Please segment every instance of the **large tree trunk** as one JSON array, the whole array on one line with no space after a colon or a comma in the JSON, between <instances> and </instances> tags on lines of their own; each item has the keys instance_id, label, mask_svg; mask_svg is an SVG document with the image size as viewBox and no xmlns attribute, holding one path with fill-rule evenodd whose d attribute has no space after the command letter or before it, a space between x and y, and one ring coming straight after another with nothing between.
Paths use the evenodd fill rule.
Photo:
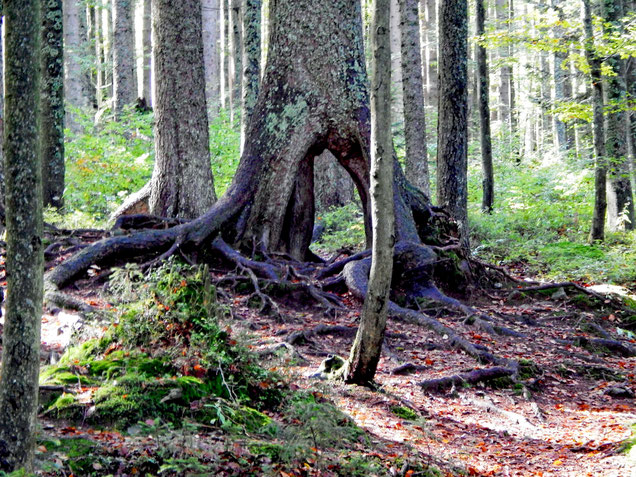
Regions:
<instances>
[{"instance_id":1,"label":"large tree trunk","mask_svg":"<svg viewBox=\"0 0 636 477\"><path fill-rule=\"evenodd\" d=\"M112 0L113 34L113 85L114 107L115 116L119 117L123 110L124 106L134 103L137 95L137 87L133 24L133 6L131 0Z\"/></svg>"},{"instance_id":2,"label":"large tree trunk","mask_svg":"<svg viewBox=\"0 0 636 477\"><path fill-rule=\"evenodd\" d=\"M203 57L201 6L198 0L184 0L177 2L170 0L153 0L153 26L155 73L157 78L155 111L156 115L155 144L156 155L149 206L154 215L192 219L199 216L209 209L216 199L210 166L208 125L205 92L205 79Z\"/></svg>"},{"instance_id":3,"label":"large tree trunk","mask_svg":"<svg viewBox=\"0 0 636 477\"><path fill-rule=\"evenodd\" d=\"M359 327L345 369L345 382L365 385L371 382L375 375L381 352L385 332L393 266L394 226L393 193L393 148L391 126L391 54L389 0L374 0L371 41L373 52L371 79L371 200L373 231L373 248L372 263L367 295L364 303ZM418 10L415 0L412 5ZM416 52L419 56L419 44ZM417 27L414 31L419 34ZM418 86L421 91L421 82Z\"/></svg>"},{"instance_id":4,"label":"large tree trunk","mask_svg":"<svg viewBox=\"0 0 636 477\"><path fill-rule=\"evenodd\" d=\"M590 75L593 98L593 124L594 150L596 163L595 174L595 198L593 218L590 236L590 240L604 240L605 217L607 208L606 195L606 187L607 167L605 159L604 105L602 76L601 71L601 61L597 54L595 46L590 0L582 0L583 10L583 20L585 36L585 54L590 67Z\"/></svg>"},{"instance_id":5,"label":"large tree trunk","mask_svg":"<svg viewBox=\"0 0 636 477\"><path fill-rule=\"evenodd\" d=\"M243 42L242 63L243 67L242 82L241 143L241 151L245 142L245 138L247 127L257 100L261 75L260 61L261 59L261 12L262 4L261 0L242 0L242 34Z\"/></svg>"},{"instance_id":6,"label":"large tree trunk","mask_svg":"<svg viewBox=\"0 0 636 477\"><path fill-rule=\"evenodd\" d=\"M37 426L38 380L40 361L40 327L42 308L42 276L43 264L42 229L42 181L41 162L38 150L39 79L40 75L40 0L17 0L4 3L6 59L6 127L4 145L6 171L7 256L6 263L8 296L6 302L0 382L0 471L11 472L22 467L31 472Z\"/></svg>"},{"instance_id":7,"label":"large tree trunk","mask_svg":"<svg viewBox=\"0 0 636 477\"><path fill-rule=\"evenodd\" d=\"M412 184L420 188L428 195L430 191L430 183L428 167L426 132L425 105L423 90L422 66L418 8L418 0L400 0L401 36L402 79L404 110L404 125L406 148L406 161L405 170L407 178Z\"/></svg>"},{"instance_id":8,"label":"large tree trunk","mask_svg":"<svg viewBox=\"0 0 636 477\"><path fill-rule=\"evenodd\" d=\"M232 183L223 197L198 219L166 230L153 230L106 239L93 245L55 269L49 276L50 283L59 287L72 280L93 263L105 263L168 252L178 247L186 253L201 254L213 249L212 240L221 233L226 242L242 250L285 253L295 259L303 260L314 257L309 250L314 220L313 160L325 149L329 149L355 182L363 205L367 247L371 246L369 171L370 118L363 46L360 2L353 0L339 0L335 2L316 2L312 0L280 0L271 3L271 30L268 60L257 103L248 128L243 154ZM448 236L457 237L457 228L438 209L434 214L427 196L406 181L396 159L393 166L394 183L395 239L408 256L407 260L419 274L417 282L422 288L433 279L431 267L436 253L424 244L439 245L447 242ZM453 275L450 285L459 287L458 275ZM408 266L403 266L396 277L403 277Z\"/></svg>"},{"instance_id":9,"label":"large tree trunk","mask_svg":"<svg viewBox=\"0 0 636 477\"><path fill-rule=\"evenodd\" d=\"M621 229L630 230L634 229L634 206L629 171L627 143L627 115L623 107L616 107L605 115L606 157L608 162L607 203L608 226L611 231ZM615 75L605 77L605 86L606 104L624 105L627 100L627 92L625 82L625 60L620 57L620 52L606 58L606 62L613 71ZM623 14L623 5L622 0L603 0L603 14L606 21L604 25L606 33L611 35L621 31L621 22Z\"/></svg>"},{"instance_id":10,"label":"large tree trunk","mask_svg":"<svg viewBox=\"0 0 636 477\"><path fill-rule=\"evenodd\" d=\"M463 238L468 239L467 206L467 113L468 91L467 56L468 14L467 0L440 0L439 31L439 90L437 172L437 192L438 204L448 210L461 227Z\"/></svg>"},{"instance_id":11,"label":"large tree trunk","mask_svg":"<svg viewBox=\"0 0 636 477\"><path fill-rule=\"evenodd\" d=\"M476 50L477 73L478 79L478 97L480 125L480 138L482 162L483 184L482 210L486 213L491 213L493 208L494 196L494 180L491 135L489 99L489 74L487 60L487 52L485 47L477 43ZM479 39L485 34L485 9L483 0L476 0L476 33Z\"/></svg>"},{"instance_id":12,"label":"large tree trunk","mask_svg":"<svg viewBox=\"0 0 636 477\"><path fill-rule=\"evenodd\" d=\"M44 204L59 208L63 207L63 197L65 181L64 144L64 88L63 19L62 0L45 0L42 5L42 43L41 66L42 75L41 108L41 147L43 174L43 196Z\"/></svg>"}]
</instances>

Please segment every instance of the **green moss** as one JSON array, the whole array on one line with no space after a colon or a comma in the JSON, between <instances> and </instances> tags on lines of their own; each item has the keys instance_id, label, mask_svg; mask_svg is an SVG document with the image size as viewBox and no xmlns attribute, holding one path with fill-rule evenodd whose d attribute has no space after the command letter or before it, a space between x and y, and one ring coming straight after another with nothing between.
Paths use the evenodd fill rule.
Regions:
<instances>
[{"instance_id":1,"label":"green moss","mask_svg":"<svg viewBox=\"0 0 636 477\"><path fill-rule=\"evenodd\" d=\"M538 375L541 371L539 367L533 362L522 358L519 362L519 379L526 380L532 378Z\"/></svg>"},{"instance_id":2,"label":"green moss","mask_svg":"<svg viewBox=\"0 0 636 477\"><path fill-rule=\"evenodd\" d=\"M259 441L248 444L247 446L251 453L257 456L266 456L274 462L280 462L285 453L285 449L283 445L278 443L264 442Z\"/></svg>"},{"instance_id":3,"label":"green moss","mask_svg":"<svg viewBox=\"0 0 636 477\"><path fill-rule=\"evenodd\" d=\"M403 406L395 406L391 408L391 412L397 416L409 420L415 420L418 418L418 414L411 409Z\"/></svg>"}]
</instances>

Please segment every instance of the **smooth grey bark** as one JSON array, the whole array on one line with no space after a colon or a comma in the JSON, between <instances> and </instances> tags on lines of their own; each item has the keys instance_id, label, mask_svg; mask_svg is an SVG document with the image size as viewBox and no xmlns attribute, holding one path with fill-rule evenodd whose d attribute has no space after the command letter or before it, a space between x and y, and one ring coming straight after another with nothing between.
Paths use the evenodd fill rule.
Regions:
<instances>
[{"instance_id":1,"label":"smooth grey bark","mask_svg":"<svg viewBox=\"0 0 636 477\"><path fill-rule=\"evenodd\" d=\"M401 26L400 28L401 19L399 3L400 0L390 0L390 28L391 50L391 65L392 87L392 93L391 97L394 122L399 124L403 124L404 115L403 106L403 84L401 50Z\"/></svg>"},{"instance_id":2,"label":"smooth grey bark","mask_svg":"<svg viewBox=\"0 0 636 477\"><path fill-rule=\"evenodd\" d=\"M86 92L86 80L82 81L85 75L80 62L82 55L86 53L86 43L85 32L82 32L82 22L81 20L82 12L86 8L77 0L64 0L63 4L64 22L63 26L64 36L64 95L67 102L71 107L71 111L67 113L67 124L73 132L79 132L79 126L74 116L73 109L84 109L88 107L89 101Z\"/></svg>"},{"instance_id":3,"label":"smooth grey bark","mask_svg":"<svg viewBox=\"0 0 636 477\"><path fill-rule=\"evenodd\" d=\"M430 183L428 165L426 131L425 104L424 97L418 7L418 0L399 0L401 22L400 26L401 36L402 79L404 110L404 126L406 149L406 158L405 171L407 179L426 194L430 195Z\"/></svg>"},{"instance_id":4,"label":"smooth grey bark","mask_svg":"<svg viewBox=\"0 0 636 477\"><path fill-rule=\"evenodd\" d=\"M41 44L42 50L40 58L41 62L41 91L40 95L41 127L41 149L43 196L44 204L60 209L63 205L63 196L65 184L64 143L64 122L65 118L64 97L64 80L63 17L62 0L42 0L42 37Z\"/></svg>"},{"instance_id":5,"label":"smooth grey bark","mask_svg":"<svg viewBox=\"0 0 636 477\"><path fill-rule=\"evenodd\" d=\"M205 80L203 54L201 3L196 0L153 0L153 44L156 81L155 125L155 160L149 205L151 214L166 217L195 218L207 211L216 199L212 174L210 167L209 136L205 92Z\"/></svg>"},{"instance_id":6,"label":"smooth grey bark","mask_svg":"<svg viewBox=\"0 0 636 477\"><path fill-rule=\"evenodd\" d=\"M101 33L104 74L103 93L104 101L110 101L112 106L113 90L113 53L112 49L113 41L111 0L102 0L101 8L99 12L101 15Z\"/></svg>"},{"instance_id":7,"label":"smooth grey bark","mask_svg":"<svg viewBox=\"0 0 636 477\"><path fill-rule=\"evenodd\" d=\"M393 249L395 243L393 197L393 168L394 164L392 139L390 98L391 92L391 53L389 0L374 0L371 41L373 52L373 59L371 65L371 207L373 230L373 243L372 262L367 293L361 315L360 324L344 372L345 382L364 385L372 382L378 365L385 333L393 266Z\"/></svg>"},{"instance_id":8,"label":"smooth grey bark","mask_svg":"<svg viewBox=\"0 0 636 477\"><path fill-rule=\"evenodd\" d=\"M103 44L102 33L101 11L99 6L87 6L87 17L89 21L88 35L92 34L92 39L94 42L96 63L95 84L95 97L97 110L101 108L105 100L104 86L106 81L106 71Z\"/></svg>"},{"instance_id":9,"label":"smooth grey bark","mask_svg":"<svg viewBox=\"0 0 636 477\"><path fill-rule=\"evenodd\" d=\"M5 73L6 89L4 150L5 154L7 248L6 268L7 274L7 294L3 335L2 367L0 374L0 470L8 472L24 467L32 472L37 419L40 331L43 289L42 204L41 162L39 154L39 133L38 129L40 76L40 0L15 0L3 2L6 30L6 66Z\"/></svg>"},{"instance_id":10,"label":"smooth grey bark","mask_svg":"<svg viewBox=\"0 0 636 477\"><path fill-rule=\"evenodd\" d=\"M337 160L329 150L325 150L322 154L318 155L314 160L314 181L315 187L314 192L316 203L316 210L325 211L332 207L341 207L351 202L354 197L354 185L349 175L345 169L341 167Z\"/></svg>"},{"instance_id":11,"label":"smooth grey bark","mask_svg":"<svg viewBox=\"0 0 636 477\"><path fill-rule=\"evenodd\" d=\"M0 232L4 232L5 220L5 185L4 162L4 152L2 147L0 147ZM0 40L0 92L4 92L4 75L5 63L3 47L3 42ZM4 94L0 94L0 138L4 138L4 115L5 103ZM0 2L0 33L4 27L4 18L2 12L2 2Z\"/></svg>"},{"instance_id":12,"label":"smooth grey bark","mask_svg":"<svg viewBox=\"0 0 636 477\"><path fill-rule=\"evenodd\" d=\"M221 72L220 85L221 107L225 109L231 108L231 78L230 71L229 24L230 15L229 10L230 0L220 0L221 11L220 14L220 58Z\"/></svg>"},{"instance_id":13,"label":"smooth grey bark","mask_svg":"<svg viewBox=\"0 0 636 477\"><path fill-rule=\"evenodd\" d=\"M143 4L142 35L142 56L141 82L142 86L141 91L141 96L145 101L147 106L152 107L153 103L152 92L152 0L141 0Z\"/></svg>"},{"instance_id":14,"label":"smooth grey bark","mask_svg":"<svg viewBox=\"0 0 636 477\"><path fill-rule=\"evenodd\" d=\"M607 225L610 230L633 230L635 226L634 221L635 217L628 159L627 136L627 130L628 118L623 106L627 100L627 91L625 81L625 60L620 57L620 52L616 53L608 57L605 62L613 71L615 75L605 77L605 104L611 107L605 117L605 136L606 158L608 166L607 191ZM623 16L623 4L621 0L603 0L604 29L607 34L616 34L622 32L621 20Z\"/></svg>"},{"instance_id":15,"label":"smooth grey bark","mask_svg":"<svg viewBox=\"0 0 636 477\"><path fill-rule=\"evenodd\" d=\"M494 198L494 179L491 134L490 119L489 94L489 77L486 48L479 42L476 46L476 53L478 88L478 102L480 126L480 138L482 162L482 171L483 175L482 184L483 193L482 200L482 211L486 213L491 213L493 208ZM476 0L476 32L478 39L484 35L485 31L485 21L486 13L484 5L484 0Z\"/></svg>"},{"instance_id":16,"label":"smooth grey bark","mask_svg":"<svg viewBox=\"0 0 636 477\"><path fill-rule=\"evenodd\" d=\"M137 84L135 62L135 56L133 22L133 4L131 0L112 0L113 42L113 93L115 118L119 117L125 106L135 103L137 95Z\"/></svg>"},{"instance_id":17,"label":"smooth grey bark","mask_svg":"<svg viewBox=\"0 0 636 477\"><path fill-rule=\"evenodd\" d=\"M607 168L605 153L604 106L603 83L601 69L601 60L597 53L595 45L590 0L582 0L582 13L585 39L584 44L586 58L590 67L590 76L592 91L594 151L596 164L595 169L595 196L593 217L590 235L590 240L604 241L605 220L607 208L606 190Z\"/></svg>"},{"instance_id":18,"label":"smooth grey bark","mask_svg":"<svg viewBox=\"0 0 636 477\"><path fill-rule=\"evenodd\" d=\"M242 63L243 67L242 80L242 101L241 124L241 151L244 145L248 126L258 95L261 73L260 63L261 57L261 12L262 4L261 0L242 0L242 34L243 42Z\"/></svg>"},{"instance_id":19,"label":"smooth grey bark","mask_svg":"<svg viewBox=\"0 0 636 477\"><path fill-rule=\"evenodd\" d=\"M510 55L510 45L503 45L498 48L497 52L502 65L500 68L499 95L499 118L503 126L509 134L511 131L511 94L512 66L508 63ZM505 31L509 30L510 11L509 0L497 0L495 5L496 15L500 29Z\"/></svg>"},{"instance_id":20,"label":"smooth grey bark","mask_svg":"<svg viewBox=\"0 0 636 477\"><path fill-rule=\"evenodd\" d=\"M468 9L466 0L440 0L439 21L439 89L437 171L437 193L438 205L445 208L458 223L464 240L468 241L467 204L467 138L468 130L467 119L468 87L467 59Z\"/></svg>"},{"instance_id":21,"label":"smooth grey bark","mask_svg":"<svg viewBox=\"0 0 636 477\"><path fill-rule=\"evenodd\" d=\"M202 0L203 41L206 82L206 94L208 109L215 115L217 114L220 106L220 54L219 50L220 28L220 0Z\"/></svg>"},{"instance_id":22,"label":"smooth grey bark","mask_svg":"<svg viewBox=\"0 0 636 477\"><path fill-rule=\"evenodd\" d=\"M426 13L425 29L426 33L426 44L425 67L427 80L426 89L427 94L425 96L428 106L435 109L438 107L438 35L437 12L437 0L420 0L421 6L425 5Z\"/></svg>"}]
</instances>

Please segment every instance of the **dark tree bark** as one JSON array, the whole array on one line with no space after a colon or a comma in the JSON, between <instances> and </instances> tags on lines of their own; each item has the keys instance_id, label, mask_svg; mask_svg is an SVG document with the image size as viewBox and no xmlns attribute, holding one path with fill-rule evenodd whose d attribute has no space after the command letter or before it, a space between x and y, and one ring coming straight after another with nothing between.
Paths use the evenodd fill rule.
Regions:
<instances>
[{"instance_id":1,"label":"dark tree bark","mask_svg":"<svg viewBox=\"0 0 636 477\"><path fill-rule=\"evenodd\" d=\"M156 116L155 143L156 154L149 206L152 214L166 217L195 218L204 213L216 200L209 156L209 137L205 91L205 80L203 56L201 4L196 0L184 0L177 2L170 0L153 0L153 27L155 72L157 76L155 112Z\"/></svg>"},{"instance_id":2,"label":"dark tree bark","mask_svg":"<svg viewBox=\"0 0 636 477\"><path fill-rule=\"evenodd\" d=\"M6 25L6 72L6 120L4 141L6 184L7 252L6 264L8 289L3 337L2 370L0 374L0 470L9 472L25 466L31 472L34 449L37 419L40 330L42 307L42 281L43 259L42 234L42 167L38 150L39 134L38 128L40 61L40 0L15 0L3 2Z\"/></svg>"},{"instance_id":3,"label":"dark tree bark","mask_svg":"<svg viewBox=\"0 0 636 477\"><path fill-rule=\"evenodd\" d=\"M64 146L64 120L65 116L64 97L63 13L61 0L43 0L42 5L42 38L41 71L42 90L40 95L41 105L41 147L43 175L43 196L44 204L59 208L63 207L63 197L65 181Z\"/></svg>"},{"instance_id":4,"label":"dark tree bark","mask_svg":"<svg viewBox=\"0 0 636 477\"><path fill-rule=\"evenodd\" d=\"M493 208L494 198L494 180L491 135L489 99L489 77L486 48L482 44L477 44L476 51L478 85L480 129L480 136L483 178L482 181L483 194L482 201L482 210L486 213L491 213ZM476 33L478 37L483 36L485 31L485 9L483 0L476 0Z\"/></svg>"},{"instance_id":5,"label":"dark tree bark","mask_svg":"<svg viewBox=\"0 0 636 477\"><path fill-rule=\"evenodd\" d=\"M605 159L604 105L603 88L601 69L601 60L597 55L594 38L590 0L582 0L583 12L583 21L585 37L584 45L586 58L590 67L590 76L592 89L594 150L596 163L595 172L595 198L593 218L590 236L590 240L604 240L605 217L607 208L606 191L607 166Z\"/></svg>"},{"instance_id":6,"label":"dark tree bark","mask_svg":"<svg viewBox=\"0 0 636 477\"><path fill-rule=\"evenodd\" d=\"M393 193L393 150L391 126L391 54L389 0L374 0L371 41L373 52L371 79L371 201L373 232L373 248L372 263L367 294L364 303L359 327L344 372L345 382L363 385L372 382L378 365L385 333L393 266L394 226Z\"/></svg>"},{"instance_id":7,"label":"dark tree bark","mask_svg":"<svg viewBox=\"0 0 636 477\"><path fill-rule=\"evenodd\" d=\"M406 158L405 171L407 179L426 194L430 194L430 183L428 167L426 132L425 105L423 90L422 66L419 25L418 0L399 0L401 23L400 27L401 39L402 80L404 111L404 128L406 147Z\"/></svg>"},{"instance_id":8,"label":"dark tree bark","mask_svg":"<svg viewBox=\"0 0 636 477\"><path fill-rule=\"evenodd\" d=\"M113 34L113 93L115 118L119 117L125 105L133 104L137 97L137 84L135 62L133 19L133 6L131 0L112 0Z\"/></svg>"},{"instance_id":9,"label":"dark tree bark","mask_svg":"<svg viewBox=\"0 0 636 477\"><path fill-rule=\"evenodd\" d=\"M468 88L467 55L468 15L466 0L440 0L439 29L439 88L437 174L437 194L438 204L448 210L461 227L463 238L468 239L467 208L467 118Z\"/></svg>"},{"instance_id":10,"label":"dark tree bark","mask_svg":"<svg viewBox=\"0 0 636 477\"><path fill-rule=\"evenodd\" d=\"M242 0L242 33L243 43L242 62L243 68L242 83L241 144L241 148L244 144L247 127L258 96L261 70L260 66L261 54L261 12L262 4L261 0Z\"/></svg>"},{"instance_id":11,"label":"dark tree bark","mask_svg":"<svg viewBox=\"0 0 636 477\"><path fill-rule=\"evenodd\" d=\"M606 58L607 65L612 68L615 75L606 77L604 92L606 97L605 103L610 109L606 115L605 120L606 159L608 164L607 203L608 227L612 230L634 230L634 207L629 168L627 144L627 115L624 107L627 100L627 93L625 81L625 60L620 57L620 51ZM604 26L606 33L612 34L621 32L621 21L624 12L622 0L603 0L603 14L606 21Z\"/></svg>"}]
</instances>

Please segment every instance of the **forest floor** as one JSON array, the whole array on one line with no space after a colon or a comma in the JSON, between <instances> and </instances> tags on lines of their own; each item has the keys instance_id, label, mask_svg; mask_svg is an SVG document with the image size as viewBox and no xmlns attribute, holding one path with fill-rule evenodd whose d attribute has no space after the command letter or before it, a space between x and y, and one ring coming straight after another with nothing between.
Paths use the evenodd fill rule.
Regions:
<instances>
[{"instance_id":1,"label":"forest floor","mask_svg":"<svg viewBox=\"0 0 636 477\"><path fill-rule=\"evenodd\" d=\"M307 390L319 399L331 402L354 421L364 433L340 446L322 445L319 437L306 456L279 463L254 452L253 438L266 442L268 437L226 432L213 425L178 429L161 425L160 416L123 431L79 422L60 421L47 414L41 416L42 429L38 449L39 475L154 475L131 463L170 450L175 458L161 468L162 475L276 475L281 477L318 475L469 476L579 476L636 477L636 447L625 446L636 432L636 358L565 342L572 337L597 337L606 333L616 338L616 330L621 324L610 304L593 304L568 290L557 289L531 295L520 294L508 289L492 289L472 297L471 304L487 315L499 317L507 327L525 334L523 338L487 334L465 323L465 316L443 308L428 309L428 313L474 343L486 346L499 356L518 360L525 365L523 383L499 382L454 388L444 392L424 392L419 384L422 380L447 376L481 367L466 353L448 345L448 338L421 327L389 320L385 345L376 378L378 390L336 384L313 377L323 360L332 354L347 356L354 335L346 330L357 327L361 304L348 294L342 297L348 309L329 315L316 306L279 302L280 316L265 316L249 306L249 296L233 293L224 298L231 311L233 332L246 331L249 348L256 353L268 350L295 335L293 353L262 354L262 366L283 374L291 389ZM42 318L42 364L61 354L83 327L99 335L104 323L94 323L71 312L49 309ZM85 279L71 293L98 308L107 306L101 287ZM84 450L66 448L60 443L70 439L89 444ZM91 465L78 472L72 461L86 459L89 453ZM319 422L306 422L313 432L331 432ZM518 277L524 275L523 265L507 271ZM395 368L410 363L404 374ZM203 466L214 461L214 472ZM352 455L362 462L354 466ZM276 420L276 412L265 412Z\"/></svg>"}]
</instances>

